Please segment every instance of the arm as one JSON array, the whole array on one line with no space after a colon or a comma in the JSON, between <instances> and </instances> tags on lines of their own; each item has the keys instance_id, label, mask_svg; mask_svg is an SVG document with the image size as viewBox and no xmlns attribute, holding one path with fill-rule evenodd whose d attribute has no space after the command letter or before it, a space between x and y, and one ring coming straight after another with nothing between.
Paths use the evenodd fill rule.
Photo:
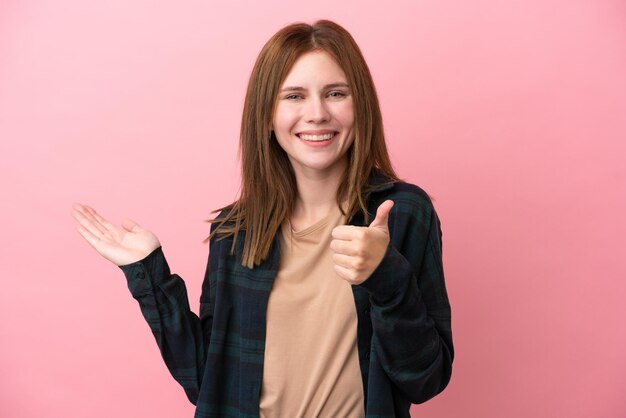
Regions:
<instances>
[{"instance_id":1,"label":"arm","mask_svg":"<svg viewBox=\"0 0 626 418\"><path fill-rule=\"evenodd\" d=\"M77 230L98 253L121 268L127 278L129 287L133 296L139 303L141 310L155 337L167 366L174 377L183 387L192 403L196 402L203 372L212 322L212 312L209 292L208 265L202 292L199 318L190 310L184 281L177 275L171 273L162 251L161 245L156 235L129 219L124 220L120 229L104 219L93 209L86 205L74 204L72 214L77 221Z\"/></svg>"},{"instance_id":2,"label":"arm","mask_svg":"<svg viewBox=\"0 0 626 418\"><path fill-rule=\"evenodd\" d=\"M171 273L160 246L142 260L126 265L119 266L125 274L131 294L138 302L142 313L151 329L167 367L174 378L184 389L189 400L195 404L197 400L203 374L212 320L212 311L209 305L208 284L203 287L199 317L190 310L185 283L181 277Z\"/></svg>"},{"instance_id":3,"label":"arm","mask_svg":"<svg viewBox=\"0 0 626 418\"><path fill-rule=\"evenodd\" d=\"M394 199L396 205L390 215L389 224L391 240L382 261L371 276L360 285L369 292L372 305L371 314L373 333L372 345L383 368L401 392L413 403L422 403L440 393L449 382L453 357L453 349L450 318L450 308L445 286L442 264L442 252L440 223L429 199L406 199L407 195Z\"/></svg>"}]
</instances>

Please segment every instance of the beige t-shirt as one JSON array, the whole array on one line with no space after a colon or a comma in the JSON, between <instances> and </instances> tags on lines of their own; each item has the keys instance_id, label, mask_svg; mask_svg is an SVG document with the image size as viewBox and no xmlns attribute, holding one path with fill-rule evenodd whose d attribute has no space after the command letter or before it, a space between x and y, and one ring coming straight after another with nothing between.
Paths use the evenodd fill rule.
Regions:
<instances>
[{"instance_id":1,"label":"beige t-shirt","mask_svg":"<svg viewBox=\"0 0 626 418\"><path fill-rule=\"evenodd\" d=\"M364 418L364 398L356 343L357 317L353 294L349 283L339 277L334 271L330 246L332 229L346 221L337 206L327 217L302 231L292 232L288 223L283 224L281 238L281 264L270 295L267 313L267 328L262 391L260 401L260 418L299 417Z\"/></svg>"}]
</instances>

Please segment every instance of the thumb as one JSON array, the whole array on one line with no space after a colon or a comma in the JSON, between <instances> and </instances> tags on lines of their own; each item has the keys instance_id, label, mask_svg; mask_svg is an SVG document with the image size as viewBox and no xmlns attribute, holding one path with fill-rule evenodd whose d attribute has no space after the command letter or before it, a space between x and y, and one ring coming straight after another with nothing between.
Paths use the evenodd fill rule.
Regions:
<instances>
[{"instance_id":1,"label":"thumb","mask_svg":"<svg viewBox=\"0 0 626 418\"><path fill-rule=\"evenodd\" d=\"M369 227L381 228L388 231L388 219L390 211L394 205L394 202L391 200L387 200L378 207L375 219L372 222Z\"/></svg>"},{"instance_id":2,"label":"thumb","mask_svg":"<svg viewBox=\"0 0 626 418\"><path fill-rule=\"evenodd\" d=\"M142 229L138 224L130 219L127 218L122 221L122 227L126 230L130 232L137 232Z\"/></svg>"}]
</instances>

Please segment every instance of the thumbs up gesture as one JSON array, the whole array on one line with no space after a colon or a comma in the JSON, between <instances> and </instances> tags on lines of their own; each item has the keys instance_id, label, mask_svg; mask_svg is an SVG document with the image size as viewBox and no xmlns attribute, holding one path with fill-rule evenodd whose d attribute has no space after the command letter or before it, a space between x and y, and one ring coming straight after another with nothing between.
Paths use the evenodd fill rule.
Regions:
<instances>
[{"instance_id":1,"label":"thumbs up gesture","mask_svg":"<svg viewBox=\"0 0 626 418\"><path fill-rule=\"evenodd\" d=\"M360 227L349 225L338 226L333 229L330 247L333 252L334 269L340 277L352 284L358 285L365 281L371 275L381 262L386 252L390 239L389 235L388 222L389 213L394 204L392 200L387 200L378 207L375 219L368 227Z\"/></svg>"}]
</instances>

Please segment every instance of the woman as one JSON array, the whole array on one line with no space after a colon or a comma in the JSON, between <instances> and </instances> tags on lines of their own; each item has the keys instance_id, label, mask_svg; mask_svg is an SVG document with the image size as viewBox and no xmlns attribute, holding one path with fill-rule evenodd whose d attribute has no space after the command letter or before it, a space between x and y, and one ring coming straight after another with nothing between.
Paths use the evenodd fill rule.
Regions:
<instances>
[{"instance_id":1,"label":"woman","mask_svg":"<svg viewBox=\"0 0 626 418\"><path fill-rule=\"evenodd\" d=\"M426 193L417 186L399 181L390 164L384 140L381 115L371 75L359 49L347 31L331 21L319 21L313 25L295 24L282 29L265 44L253 69L246 96L241 129L242 187L239 199L223 209L212 221L208 264L201 295L199 318L190 310L184 282L178 275L171 274L157 236L127 219L118 230L88 206L74 205L78 231L96 250L123 270L133 297L137 299L169 369L196 407L196 417L262 416L267 417L409 417L410 403L422 403L442 391L450 379L453 354L449 305L443 277L439 220Z\"/></svg>"}]
</instances>

